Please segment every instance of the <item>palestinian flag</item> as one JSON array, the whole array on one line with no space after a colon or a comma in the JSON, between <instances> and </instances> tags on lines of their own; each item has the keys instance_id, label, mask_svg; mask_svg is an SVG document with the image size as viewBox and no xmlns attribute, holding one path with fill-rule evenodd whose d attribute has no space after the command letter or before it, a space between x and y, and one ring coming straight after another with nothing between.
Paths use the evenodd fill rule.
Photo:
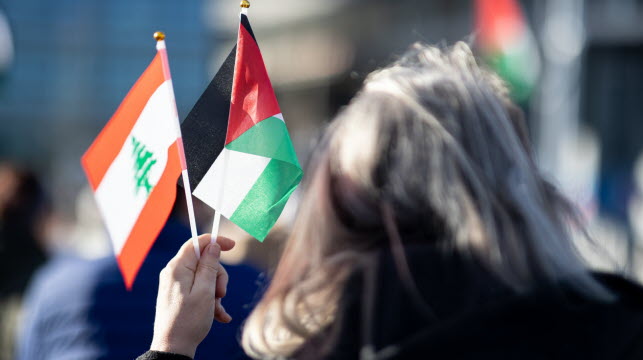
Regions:
<instances>
[{"instance_id":1,"label":"palestinian flag","mask_svg":"<svg viewBox=\"0 0 643 360\"><path fill-rule=\"evenodd\" d=\"M277 220L291 194L299 183L303 173L297 158L253 32L246 15L241 14L237 45L227 57L220 69L184 121L181 127L193 194L254 237L262 242Z\"/></svg>"},{"instance_id":2,"label":"palestinian flag","mask_svg":"<svg viewBox=\"0 0 643 360\"><path fill-rule=\"evenodd\" d=\"M528 99L535 85L540 72L540 59L534 38L527 24L520 7L516 0L476 0L476 20L477 44L482 54L490 64L509 85L513 97L517 102L522 102Z\"/></svg>"},{"instance_id":3,"label":"palestinian flag","mask_svg":"<svg viewBox=\"0 0 643 360\"><path fill-rule=\"evenodd\" d=\"M95 196L98 207L107 229L127 288L131 288L140 267L171 212L175 200L177 179L182 170L181 151L181 142L175 103L169 71L164 72L162 59L165 55L161 49L127 95L115 113L83 156L81 162Z\"/></svg>"}]
</instances>

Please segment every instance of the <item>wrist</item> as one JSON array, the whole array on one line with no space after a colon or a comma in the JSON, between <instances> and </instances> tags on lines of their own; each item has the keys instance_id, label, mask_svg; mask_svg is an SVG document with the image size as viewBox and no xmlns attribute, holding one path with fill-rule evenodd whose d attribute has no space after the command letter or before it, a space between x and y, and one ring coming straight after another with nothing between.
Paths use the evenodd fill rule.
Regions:
<instances>
[{"instance_id":1,"label":"wrist","mask_svg":"<svg viewBox=\"0 0 643 360\"><path fill-rule=\"evenodd\" d=\"M158 351L171 353L188 356L193 359L195 356L196 346L180 342L182 341L171 340L167 338L163 338L157 339L155 336L149 349L153 351Z\"/></svg>"}]
</instances>

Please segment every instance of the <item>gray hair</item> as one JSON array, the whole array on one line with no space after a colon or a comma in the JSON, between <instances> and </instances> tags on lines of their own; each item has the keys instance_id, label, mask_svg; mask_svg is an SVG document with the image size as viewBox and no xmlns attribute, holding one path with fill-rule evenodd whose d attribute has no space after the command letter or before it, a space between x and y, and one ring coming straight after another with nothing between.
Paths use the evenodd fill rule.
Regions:
<instances>
[{"instance_id":1,"label":"gray hair","mask_svg":"<svg viewBox=\"0 0 643 360\"><path fill-rule=\"evenodd\" d=\"M387 246L392 236L403 242L424 242L457 252L472 254L502 281L519 293L543 282L566 282L584 295L603 300L610 298L608 292L592 278L571 239L571 227L582 227L574 208L541 176L532 158L520 111L509 99L507 87L497 75L479 66L467 44L460 42L447 50L416 44L393 65L370 74L361 91L329 127L312 166L312 174L292 233L272 283L246 324L242 343L248 354L257 357L289 356L306 340L333 321L345 280L364 252Z\"/></svg>"}]
</instances>

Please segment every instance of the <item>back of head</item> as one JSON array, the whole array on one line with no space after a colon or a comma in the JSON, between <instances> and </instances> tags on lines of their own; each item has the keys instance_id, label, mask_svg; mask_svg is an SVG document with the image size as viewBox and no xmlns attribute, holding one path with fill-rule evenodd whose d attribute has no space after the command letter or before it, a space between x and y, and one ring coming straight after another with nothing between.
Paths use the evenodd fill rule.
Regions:
<instances>
[{"instance_id":1,"label":"back of head","mask_svg":"<svg viewBox=\"0 0 643 360\"><path fill-rule=\"evenodd\" d=\"M9 162L0 162L0 257L2 263L0 267L5 266L10 269L14 266L36 266L27 264L39 264L44 259L44 240L43 229L46 218L50 209L48 199L44 190L36 175L31 171ZM10 278L15 278L16 274L9 271L6 276Z\"/></svg>"},{"instance_id":2,"label":"back of head","mask_svg":"<svg viewBox=\"0 0 643 360\"><path fill-rule=\"evenodd\" d=\"M520 112L510 101L507 88L496 75L480 67L466 44L458 43L452 48L443 50L416 43L397 63L370 75L359 93L328 129L311 171L306 195L302 201L298 218L270 288L249 319L244 333L243 342L246 351L255 356L288 355L334 319L338 298L346 278L364 252L386 248L393 237L404 243L425 243L450 251L469 254L478 259L492 273L516 291L521 292L545 282L569 281L579 292L603 299L606 293L590 276L572 243L569 226L578 223L573 207L540 175L531 156Z\"/></svg>"}]
</instances>

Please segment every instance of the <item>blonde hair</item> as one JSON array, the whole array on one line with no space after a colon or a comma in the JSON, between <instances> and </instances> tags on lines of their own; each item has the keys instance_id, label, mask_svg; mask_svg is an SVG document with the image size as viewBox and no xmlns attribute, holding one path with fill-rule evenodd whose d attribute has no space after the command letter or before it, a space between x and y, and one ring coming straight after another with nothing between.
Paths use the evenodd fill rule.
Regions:
<instances>
[{"instance_id":1,"label":"blonde hair","mask_svg":"<svg viewBox=\"0 0 643 360\"><path fill-rule=\"evenodd\" d=\"M386 247L399 228L403 231L401 242L424 242L453 251L471 253L502 281L519 293L539 283L569 281L571 286L589 296L606 299L609 295L590 275L572 243L569 225L579 223L574 209L539 173L529 152L520 112L509 100L507 88L497 75L478 66L467 44L461 42L445 50L416 43L399 61L368 76L362 90L340 114L327 130L313 162L306 193L302 201L298 216L271 285L248 319L243 332L242 345L249 355L258 358L272 358L292 355L306 341L333 322L346 279L366 252Z\"/></svg>"}]
</instances>

